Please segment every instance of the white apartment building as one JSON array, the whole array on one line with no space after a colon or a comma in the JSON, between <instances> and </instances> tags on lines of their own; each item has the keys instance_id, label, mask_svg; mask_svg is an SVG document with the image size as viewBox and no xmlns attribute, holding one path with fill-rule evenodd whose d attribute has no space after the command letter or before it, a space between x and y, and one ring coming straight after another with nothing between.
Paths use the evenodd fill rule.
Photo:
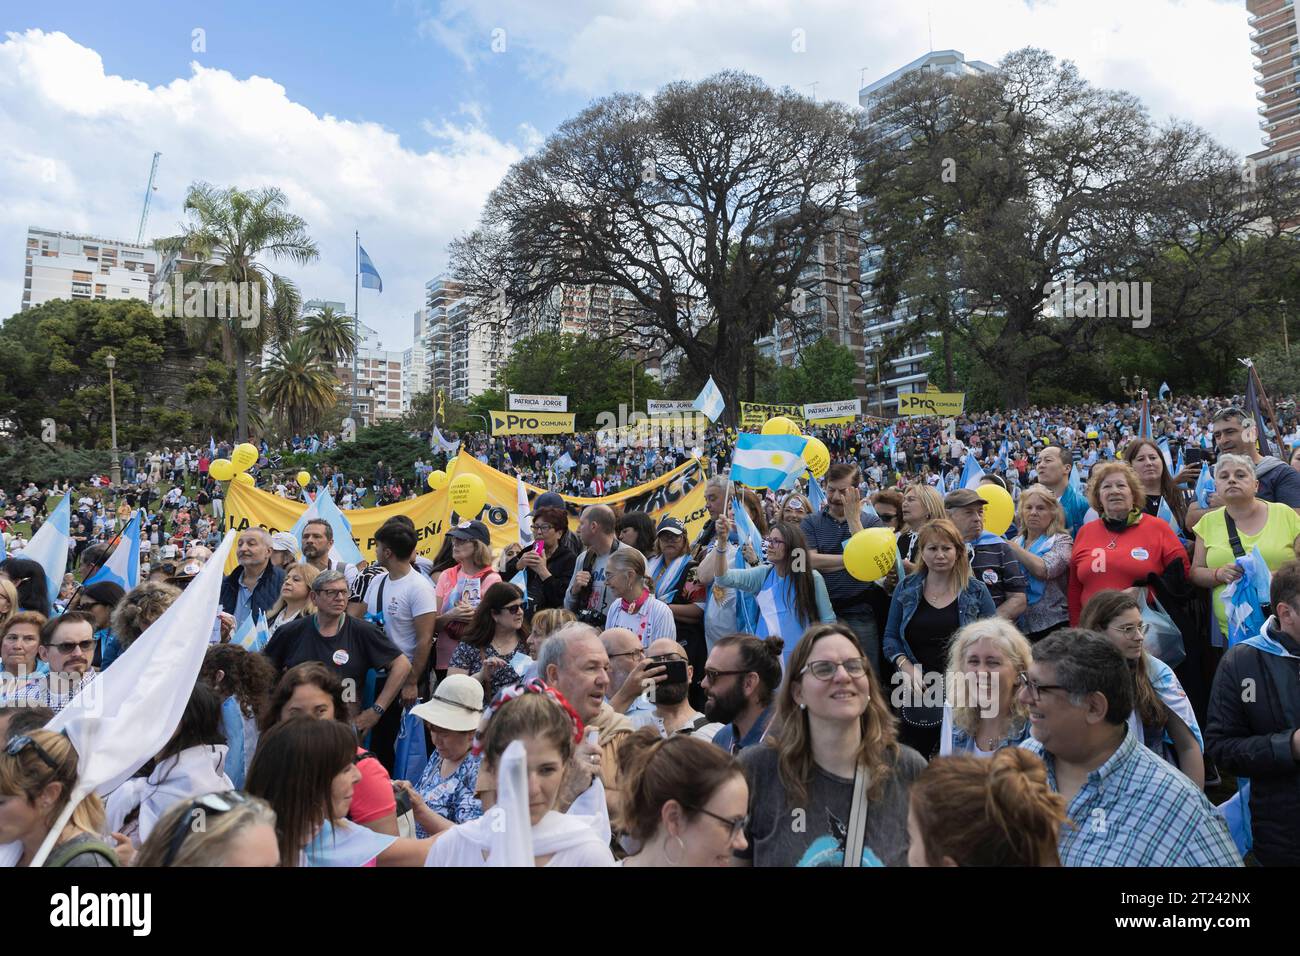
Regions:
<instances>
[{"instance_id":1,"label":"white apartment building","mask_svg":"<svg viewBox=\"0 0 1300 956\"><path fill-rule=\"evenodd\" d=\"M22 311L56 299L83 300L87 301L133 299L150 302L151 285L160 265L159 254L150 246L29 226L26 242L24 282L21 306Z\"/></svg>"},{"instance_id":2,"label":"white apartment building","mask_svg":"<svg viewBox=\"0 0 1300 956\"><path fill-rule=\"evenodd\" d=\"M902 354L883 359L884 340L887 335L894 335L910 321L908 301L903 300L888 314L880 314L870 284L879 274L883 250L864 232L860 246L863 305L863 335L866 357L866 404L873 414L877 406L887 416L896 412L898 394L925 390L927 361L932 353L927 343L915 342L905 348ZM978 60L968 60L955 49L929 52L860 90L859 103L864 111L863 119L870 134L882 137L896 136L899 131L874 127L872 117L872 109L900 79L919 71L939 72L954 77L994 72L995 67Z\"/></svg>"}]
</instances>

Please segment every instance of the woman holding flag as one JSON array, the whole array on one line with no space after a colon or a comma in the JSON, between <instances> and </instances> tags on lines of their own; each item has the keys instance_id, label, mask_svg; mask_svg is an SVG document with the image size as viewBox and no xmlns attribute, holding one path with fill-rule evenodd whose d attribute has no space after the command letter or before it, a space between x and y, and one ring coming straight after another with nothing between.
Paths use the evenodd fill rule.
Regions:
<instances>
[{"instance_id":1,"label":"woman holding flag","mask_svg":"<svg viewBox=\"0 0 1300 956\"><path fill-rule=\"evenodd\" d=\"M804 632L815 623L834 623L836 619L822 574L808 567L808 544L799 526L781 521L772 526L766 539L766 561L753 568L727 570L724 552L712 548L700 562L698 574L700 583L706 587L716 584L755 595L759 611L756 632L757 637L780 636L785 641L783 664L788 661ZM719 540L726 540L731 530L731 523L725 513L714 519Z\"/></svg>"},{"instance_id":2,"label":"woman holding flag","mask_svg":"<svg viewBox=\"0 0 1300 956\"><path fill-rule=\"evenodd\" d=\"M1229 644L1233 643L1227 604L1224 599L1226 586L1241 579L1244 573L1237 559L1248 558L1257 551L1270 572L1300 555L1300 515L1289 505L1257 499L1258 483L1254 463L1244 456L1225 453L1215 464L1215 488L1225 506L1206 513L1196 525L1194 531L1196 540L1191 577L1197 585L1212 590L1213 610L1222 633L1229 636Z\"/></svg>"}]
</instances>

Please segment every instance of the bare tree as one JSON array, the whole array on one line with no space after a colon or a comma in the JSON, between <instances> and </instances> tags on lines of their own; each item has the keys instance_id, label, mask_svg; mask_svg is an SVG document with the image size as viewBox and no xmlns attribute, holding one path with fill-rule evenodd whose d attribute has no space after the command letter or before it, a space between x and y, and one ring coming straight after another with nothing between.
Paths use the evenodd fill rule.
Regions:
<instances>
[{"instance_id":1,"label":"bare tree","mask_svg":"<svg viewBox=\"0 0 1300 956\"><path fill-rule=\"evenodd\" d=\"M794 318L829 282L807 279L821 239L839 230L858 231L854 206L857 129L853 115L844 105L814 102L789 90L775 91L750 75L726 71L697 83L675 83L650 98L625 93L602 99L558 128L538 153L516 164L489 198L479 228L451 245L452 272L474 302L479 322L507 323L517 313L543 309L564 286L609 286L625 291L613 334L633 337L639 349L678 349L698 376L712 374L733 412L745 357L779 317Z\"/></svg>"}]
</instances>

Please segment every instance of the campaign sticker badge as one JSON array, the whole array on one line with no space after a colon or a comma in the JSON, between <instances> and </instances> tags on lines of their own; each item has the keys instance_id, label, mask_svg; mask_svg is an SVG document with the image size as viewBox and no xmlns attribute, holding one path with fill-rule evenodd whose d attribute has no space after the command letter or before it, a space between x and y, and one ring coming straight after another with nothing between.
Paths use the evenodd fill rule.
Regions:
<instances>
[{"instance_id":1,"label":"campaign sticker badge","mask_svg":"<svg viewBox=\"0 0 1300 956\"><path fill-rule=\"evenodd\" d=\"M346 665L350 658L348 652L344 649L340 648L333 653L332 658L333 661L336 665L341 666Z\"/></svg>"}]
</instances>

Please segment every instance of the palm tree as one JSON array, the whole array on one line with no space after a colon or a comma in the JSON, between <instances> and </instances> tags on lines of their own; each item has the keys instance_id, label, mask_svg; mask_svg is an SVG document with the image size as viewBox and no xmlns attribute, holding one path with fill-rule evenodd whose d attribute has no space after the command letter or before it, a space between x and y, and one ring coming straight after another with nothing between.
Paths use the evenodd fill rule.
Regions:
<instances>
[{"instance_id":1,"label":"palm tree","mask_svg":"<svg viewBox=\"0 0 1300 956\"><path fill-rule=\"evenodd\" d=\"M206 346L219 336L224 359L234 365L236 372L238 441L248 437L248 402L247 355L258 354L268 342L289 342L296 332L300 298L295 285L257 261L260 255L304 265L319 258L318 249L307 233L305 220L287 210L287 197L276 187L243 191L236 188L221 189L202 182L191 185L183 208L191 216L181 235L155 241L155 246L163 252L177 252L194 263L182 273L185 281L246 282L258 297L261 321L250 327L229 301L221 314L205 314L190 321L187 330L195 345Z\"/></svg>"},{"instance_id":2,"label":"palm tree","mask_svg":"<svg viewBox=\"0 0 1300 956\"><path fill-rule=\"evenodd\" d=\"M355 350L355 341L352 317L336 313L332 306L326 305L316 312L303 318L302 333L318 353L323 361L331 366L350 358Z\"/></svg>"},{"instance_id":3,"label":"palm tree","mask_svg":"<svg viewBox=\"0 0 1300 956\"><path fill-rule=\"evenodd\" d=\"M264 407L273 409L285 418L291 434L300 434L340 400L339 380L323 362L305 337L298 337L277 346L258 376L258 390Z\"/></svg>"}]
</instances>

